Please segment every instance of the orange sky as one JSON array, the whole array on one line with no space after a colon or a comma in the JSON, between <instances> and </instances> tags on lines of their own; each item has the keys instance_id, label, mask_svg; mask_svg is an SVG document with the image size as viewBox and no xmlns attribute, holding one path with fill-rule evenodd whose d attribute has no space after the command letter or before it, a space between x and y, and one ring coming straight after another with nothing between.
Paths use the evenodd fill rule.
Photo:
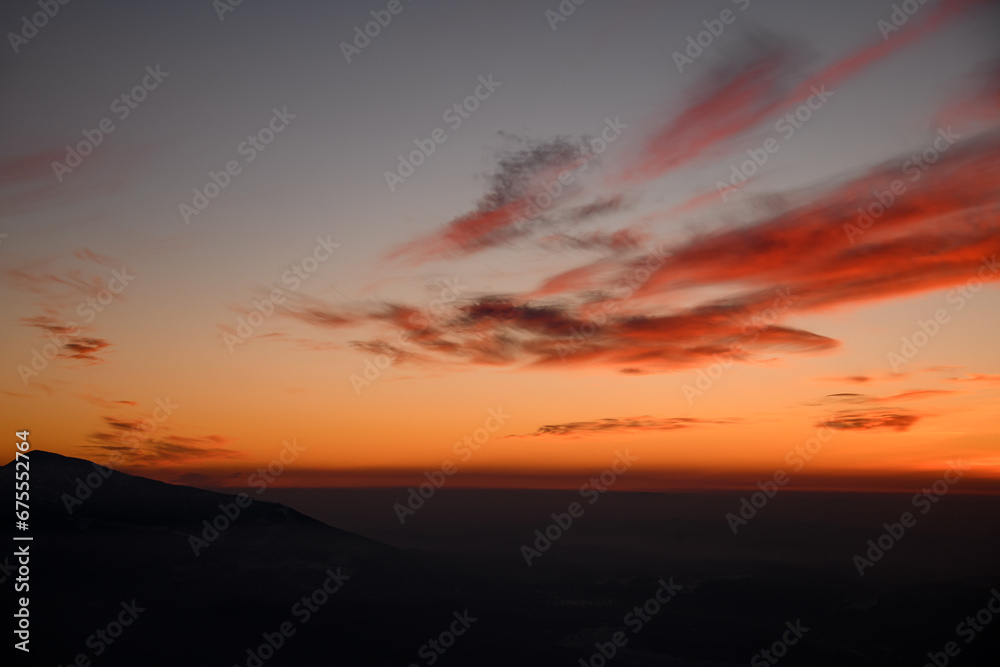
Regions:
<instances>
[{"instance_id":1,"label":"orange sky","mask_svg":"<svg viewBox=\"0 0 1000 667\"><path fill-rule=\"evenodd\" d=\"M209 124L177 126L171 84L192 100L199 96L180 75L141 108L149 114L65 179L54 179L52 166L80 136L78 128L0 156L3 329L2 429L31 431L34 447L97 461L159 479L238 487L292 442L304 449L285 465L275 485L415 485L450 460L458 468L449 485L576 487L627 449L636 459L621 488L653 490L747 486L785 469L800 488L896 488L931 483L956 459L970 467L964 490L996 490L1000 479L1000 363L996 344L1000 239L1000 79L996 49L978 32L976 16L996 17L982 2L946 1L927 9L890 40L865 31L809 60L788 44L741 49L736 60L652 85L640 77L631 90L595 59L594 107L567 102L562 123L542 123L528 136L495 134L521 126L538 89L520 93L514 64L477 114L395 193L381 175L431 133L427 121L347 123L290 103L294 119L197 218L180 221L177 206L232 156L243 132L266 126L282 105L242 119L238 131ZM319 150L326 136L367 137L364 152ZM474 77L460 77L434 110L481 88ZM820 434L823 446L796 471L800 449ZM60 129L91 123L74 115L58 120ZM587 58L585 47L560 34L570 52ZM601 90L619 90L618 107L605 105ZM932 62L926 77L897 78ZM748 183L728 190L738 172Z\"/></svg>"}]
</instances>

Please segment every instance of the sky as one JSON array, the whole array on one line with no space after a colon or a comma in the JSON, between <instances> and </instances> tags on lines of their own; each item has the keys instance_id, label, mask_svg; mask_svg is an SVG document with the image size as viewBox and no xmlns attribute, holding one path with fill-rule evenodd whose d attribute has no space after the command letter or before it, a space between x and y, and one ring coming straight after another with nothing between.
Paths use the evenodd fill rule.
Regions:
<instances>
[{"instance_id":1,"label":"sky","mask_svg":"<svg viewBox=\"0 0 1000 667\"><path fill-rule=\"evenodd\" d=\"M891 489L930 483L957 460L968 469L964 491L1000 489L1000 362L996 345L1000 235L1000 6L986 1L804 3L752 0L672 3L552 2L304 2L68 3L49 18L21 0L1 9L0 277L2 360L0 425L9 432L30 430L34 446L167 481L237 487L269 463L277 486L415 486L446 468L452 486L575 488L627 451L634 460L622 488L657 490L744 487L786 471L800 488Z\"/></svg>"}]
</instances>

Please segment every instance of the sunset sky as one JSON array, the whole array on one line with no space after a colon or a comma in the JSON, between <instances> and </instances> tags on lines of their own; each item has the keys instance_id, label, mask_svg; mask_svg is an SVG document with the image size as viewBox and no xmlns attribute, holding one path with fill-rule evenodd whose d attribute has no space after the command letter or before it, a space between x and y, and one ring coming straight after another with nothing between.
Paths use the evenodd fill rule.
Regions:
<instances>
[{"instance_id":1,"label":"sunset sky","mask_svg":"<svg viewBox=\"0 0 1000 667\"><path fill-rule=\"evenodd\" d=\"M458 467L451 485L575 488L627 449L637 460L624 486L648 490L752 485L783 468L801 488L883 488L932 482L955 459L970 467L968 489L1000 489L1000 318L1000 8L994 1L929 1L895 26L892 2L795 3L743 0L690 3L587 2L561 17L558 2L243 3L220 15L208 0L179 7L116 0L95 6L70 2L32 37L1 48L4 141L0 148L0 279L2 356L0 423L7 432L30 430L33 446L169 481L237 487L294 441L302 449L277 485L413 485L448 460ZM4 33L18 30L37 5L19 2L0 11ZM390 4L400 10L360 49L352 42ZM823 447L797 470L795 450L819 435Z\"/></svg>"}]
</instances>

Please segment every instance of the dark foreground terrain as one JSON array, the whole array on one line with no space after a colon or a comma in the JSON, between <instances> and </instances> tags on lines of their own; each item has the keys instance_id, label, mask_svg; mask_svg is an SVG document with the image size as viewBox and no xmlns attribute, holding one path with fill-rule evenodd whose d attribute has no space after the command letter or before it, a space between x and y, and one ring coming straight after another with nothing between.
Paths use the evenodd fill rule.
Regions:
<instances>
[{"instance_id":1,"label":"dark foreground terrain","mask_svg":"<svg viewBox=\"0 0 1000 667\"><path fill-rule=\"evenodd\" d=\"M98 470L89 462L36 451L31 454L30 658L7 646L19 664L242 666L283 665L699 665L927 665L979 665L1000 665L1000 612L1000 592L1000 497L949 494L924 515L914 508L911 494L817 494L783 491L734 535L723 517L739 509L740 493L682 494L607 493L591 505L576 492L441 490L402 526L391 508L406 497L405 490L270 490L240 507L237 497ZM860 577L854 559L908 510L917 521ZM0 571L11 638L17 561L5 547ZM583 511L566 529L549 526L576 501ZM80 503L67 501L87 477L96 485ZM0 469L0 488L14 489L13 463ZM529 568L521 548L537 548ZM554 540L536 542L547 527Z\"/></svg>"}]
</instances>

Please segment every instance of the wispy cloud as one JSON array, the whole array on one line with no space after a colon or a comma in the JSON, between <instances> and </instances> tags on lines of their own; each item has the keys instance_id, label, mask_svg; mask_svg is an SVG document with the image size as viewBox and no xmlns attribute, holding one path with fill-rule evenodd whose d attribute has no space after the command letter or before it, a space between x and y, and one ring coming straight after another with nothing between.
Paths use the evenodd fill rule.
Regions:
<instances>
[{"instance_id":1,"label":"wispy cloud","mask_svg":"<svg viewBox=\"0 0 1000 667\"><path fill-rule=\"evenodd\" d=\"M79 335L82 328L57 324L57 320L48 316L38 316L31 318L23 318L19 321L24 325L33 327L45 332L59 342L58 350L54 357L88 362L92 364L102 363L106 361L100 353L113 345L106 339Z\"/></svg>"},{"instance_id":2,"label":"wispy cloud","mask_svg":"<svg viewBox=\"0 0 1000 667\"><path fill-rule=\"evenodd\" d=\"M953 147L854 244L844 228L856 222L858 206L867 203L873 188L899 177L899 162L893 161L827 191L804 191L792 198L806 201L749 225L707 234L667 247L657 268L645 270L646 280L619 300L615 288L650 265L651 252L635 251L609 256L552 277L534 295L472 295L434 316L411 342L424 352L447 360L478 364L594 364L651 371L668 371L698 364L746 339L746 319L768 307L777 289L786 286L795 297L795 314L852 306L957 286L977 274L985 259L1000 251L996 202L1000 200L1000 180L994 178L1000 158L1000 135L993 134ZM834 339L777 322L759 330L738 361L753 361L757 354L830 351L838 345ZM320 326L352 324L341 308L318 302L292 316ZM730 294L689 307L676 306L677 296L698 287L728 290ZM390 311L364 314L358 321L394 323L405 336L410 332L398 322L417 309L399 304Z\"/></svg>"},{"instance_id":3,"label":"wispy cloud","mask_svg":"<svg viewBox=\"0 0 1000 667\"><path fill-rule=\"evenodd\" d=\"M884 430L906 431L924 415L920 415L907 412L870 410L840 411L833 418L817 423L818 427L826 427L839 430L857 430L861 431Z\"/></svg>"},{"instance_id":4,"label":"wispy cloud","mask_svg":"<svg viewBox=\"0 0 1000 667\"><path fill-rule=\"evenodd\" d=\"M654 234L638 225L559 229L523 225L522 210L543 180L587 157L584 141L561 137L541 142L523 141L500 155L476 209L399 248L391 256L413 262L468 256L530 233L538 244L554 252L597 251L599 256L544 277L536 288L519 293L472 292L414 324L417 307L401 303L359 309L317 299L285 309L281 315L320 330L380 327L380 332L352 340L353 348L406 361L448 365L595 366L630 374L669 372L713 362L718 354L731 354L734 362L757 363L796 354L828 353L840 345L834 338L787 324L788 313L748 332L748 319L767 309L779 288L796 295L792 310L796 316L852 307L958 286L980 271L984 261L1000 252L1000 177L1000 131L955 140L931 168L906 181L906 191L858 236L850 231L876 191L902 177L903 155L863 171L844 174L831 184L786 192L748 224L694 234L689 239L658 245ZM924 11L891 39L863 47L808 75L792 70L793 52L781 43L753 53L743 68L709 79L680 111L637 141L641 150L624 161L626 177L613 187L640 185L694 160L723 156L774 114L813 95L816 85L837 85L982 3L971 0L947 0ZM539 218L546 221L596 219L613 212L619 218L630 195L597 193L574 187ZM877 380L874 375L856 375L842 380L856 385ZM576 201L587 193L590 204Z\"/></svg>"},{"instance_id":5,"label":"wispy cloud","mask_svg":"<svg viewBox=\"0 0 1000 667\"><path fill-rule=\"evenodd\" d=\"M119 408L122 406L134 407L138 405L137 401L109 399L90 393L78 394L78 397L92 404L102 408Z\"/></svg>"},{"instance_id":6,"label":"wispy cloud","mask_svg":"<svg viewBox=\"0 0 1000 667\"><path fill-rule=\"evenodd\" d=\"M646 182L699 159L718 157L741 147L737 140L777 116L786 109L807 100L817 86L836 87L846 80L900 50L925 38L949 22L980 6L988 4L988 0L944 0L907 23L906 28L888 40L875 41L804 77L800 77L792 68L797 54L785 44L771 39L765 48L755 44L743 57L743 67L722 70L702 83L691 95L691 102L651 134L636 157L625 169L624 180L628 182Z\"/></svg>"},{"instance_id":7,"label":"wispy cloud","mask_svg":"<svg viewBox=\"0 0 1000 667\"><path fill-rule=\"evenodd\" d=\"M917 389L886 396L877 396L859 393L840 393L830 394L825 397L827 401L838 402L867 403L881 403L899 401L919 400L957 394L961 393L953 390Z\"/></svg>"},{"instance_id":8,"label":"wispy cloud","mask_svg":"<svg viewBox=\"0 0 1000 667\"><path fill-rule=\"evenodd\" d=\"M949 381L954 382L992 383L1000 383L1000 374L967 373L964 376L948 378Z\"/></svg>"},{"instance_id":9,"label":"wispy cloud","mask_svg":"<svg viewBox=\"0 0 1000 667\"><path fill-rule=\"evenodd\" d=\"M658 418L646 416L627 418L607 418L591 421L572 422L540 426L535 432L528 434L505 436L511 438L520 438L550 436L579 436L597 433L616 432L667 431L688 428L693 426L711 424L728 424L733 422L718 420L709 420L690 418Z\"/></svg>"},{"instance_id":10,"label":"wispy cloud","mask_svg":"<svg viewBox=\"0 0 1000 667\"><path fill-rule=\"evenodd\" d=\"M437 231L402 245L390 254L390 259L405 259L414 265L433 260L477 253L528 234L531 228L523 224L529 221L525 215L546 185L557 181L558 175L577 166L589 164L594 158L588 154L585 141L559 137L546 141L533 141L506 135L522 147L501 152L496 158L496 169L488 176L489 190L479 201L476 209L453 220ZM578 219L589 218L620 206L622 201L613 198L593 203L575 211ZM566 193L557 204L557 208L572 201L574 197Z\"/></svg>"},{"instance_id":11,"label":"wispy cloud","mask_svg":"<svg viewBox=\"0 0 1000 667\"><path fill-rule=\"evenodd\" d=\"M232 439L222 435L188 436L170 434L167 427L160 425L152 425L149 418L124 418L116 416L102 416L104 428L91 432L87 437L88 444L83 447L114 456L120 460L120 467L131 469L166 467L188 464L200 465L213 460L240 458L244 453L224 446Z\"/></svg>"}]
</instances>

